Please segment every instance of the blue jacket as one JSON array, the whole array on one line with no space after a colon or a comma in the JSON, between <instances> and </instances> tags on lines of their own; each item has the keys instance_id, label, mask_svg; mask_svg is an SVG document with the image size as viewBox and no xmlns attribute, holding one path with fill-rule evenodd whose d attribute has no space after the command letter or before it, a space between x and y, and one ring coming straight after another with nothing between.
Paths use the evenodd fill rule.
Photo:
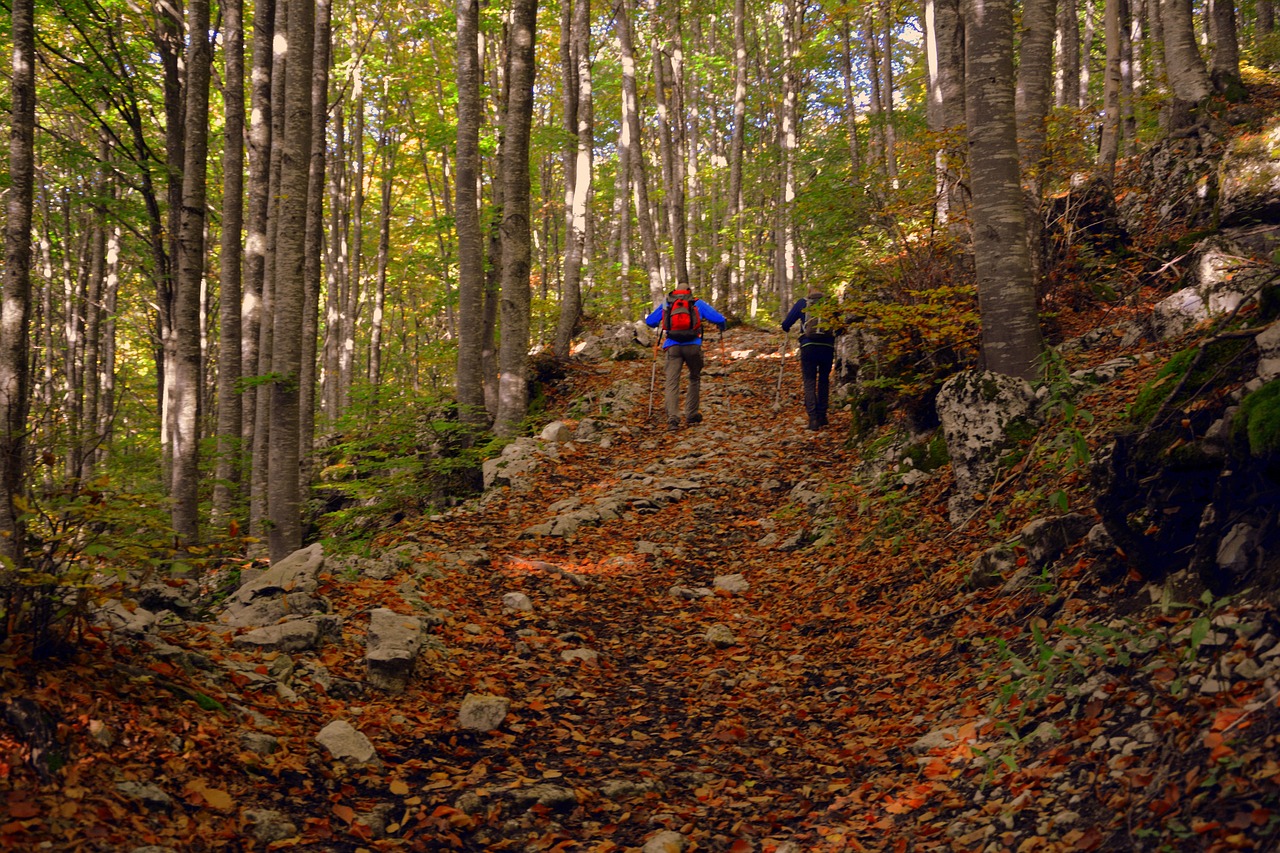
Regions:
<instances>
[{"instance_id":1,"label":"blue jacket","mask_svg":"<svg viewBox=\"0 0 1280 853\"><path fill-rule=\"evenodd\" d=\"M723 334L727 320L713 306L699 298L694 302L703 320L716 324ZM645 324L651 328L657 328L661 323L665 306L665 300L644 319ZM681 344L666 338L663 343L663 349L678 345L702 345L702 337L687 344Z\"/></svg>"},{"instance_id":2,"label":"blue jacket","mask_svg":"<svg viewBox=\"0 0 1280 853\"><path fill-rule=\"evenodd\" d=\"M793 325L799 322L803 331L805 319L805 314L808 303L806 298L801 298L794 303L781 325L784 332L788 332ZM800 337L801 346L809 345L834 346L835 335L830 333L813 336L807 336L802 333Z\"/></svg>"}]
</instances>

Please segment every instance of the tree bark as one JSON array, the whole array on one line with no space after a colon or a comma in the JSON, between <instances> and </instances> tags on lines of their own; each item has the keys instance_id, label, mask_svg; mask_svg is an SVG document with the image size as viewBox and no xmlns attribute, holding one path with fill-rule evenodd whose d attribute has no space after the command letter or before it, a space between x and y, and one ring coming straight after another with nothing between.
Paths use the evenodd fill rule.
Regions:
<instances>
[{"instance_id":1,"label":"tree bark","mask_svg":"<svg viewBox=\"0 0 1280 853\"><path fill-rule=\"evenodd\" d=\"M658 252L656 235L650 207L641 133L633 37L631 27L632 14L629 0L619 0L615 9L616 33L622 65L623 85L623 123L621 145L627 148L630 165L636 221L640 233L651 299L655 306L665 298L665 284Z\"/></svg>"},{"instance_id":2,"label":"tree bark","mask_svg":"<svg viewBox=\"0 0 1280 853\"><path fill-rule=\"evenodd\" d=\"M503 193L502 252L498 408L494 429L499 436L514 436L519 430L528 410L528 358L531 316L530 282L531 240L529 156L535 70L534 55L537 0L513 0L508 49L508 94L504 130L504 150L502 162Z\"/></svg>"},{"instance_id":3,"label":"tree bark","mask_svg":"<svg viewBox=\"0 0 1280 853\"><path fill-rule=\"evenodd\" d=\"M1024 0L1021 21L1020 45L1015 102L1022 176L1032 204L1030 211L1033 226L1038 221L1047 132L1047 124L1052 94L1053 64L1053 41L1055 32L1056 0Z\"/></svg>"},{"instance_id":4,"label":"tree bark","mask_svg":"<svg viewBox=\"0 0 1280 853\"><path fill-rule=\"evenodd\" d=\"M484 337L483 308L484 294L483 244L478 192L480 172L479 130L481 122L479 47L479 0L457 0L456 70L457 102L455 212L458 249L458 336L455 389L460 418L464 423L481 424L487 422L482 365Z\"/></svg>"},{"instance_id":5,"label":"tree bark","mask_svg":"<svg viewBox=\"0 0 1280 853\"><path fill-rule=\"evenodd\" d=\"M202 376L201 371L201 289L204 278L208 140L211 51L209 40L210 9L208 0L190 0L188 15L188 48L186 56L185 142L182 179L182 205L179 226L174 308L172 383L168 410L173 469L171 485L171 522L176 534L186 543L198 543L199 450Z\"/></svg>"},{"instance_id":6,"label":"tree bark","mask_svg":"<svg viewBox=\"0 0 1280 853\"><path fill-rule=\"evenodd\" d=\"M247 152L248 168L245 262L241 314L241 372L246 377L258 377L262 372L259 365L263 319L263 306L271 206L271 167L274 127L273 81L276 62L274 40L280 0L263 0L255 5L252 66L250 84L250 108ZM265 482L264 471L254 465L263 458L256 452L259 388L255 382L247 383L242 396L241 459L249 461L248 470L241 473L242 482L248 478L250 495L250 532L261 534L261 521L265 514L265 500L261 490Z\"/></svg>"},{"instance_id":7,"label":"tree bark","mask_svg":"<svg viewBox=\"0 0 1280 853\"><path fill-rule=\"evenodd\" d=\"M31 231L34 196L34 137L36 98L34 0L15 0L10 4L12 46L10 88L9 186L5 204L5 261L0 322L0 487L0 555L6 562L0 569L5 594L10 592L11 573L24 566L25 528L17 505L25 490L28 399L29 333L31 309Z\"/></svg>"},{"instance_id":8,"label":"tree bark","mask_svg":"<svg viewBox=\"0 0 1280 853\"><path fill-rule=\"evenodd\" d=\"M588 207L593 178L594 121L590 53L590 0L576 0L567 36L570 43L569 60L564 69L564 83L566 91L566 132L570 134L565 157L566 194L565 217L565 264L560 313L556 332L555 351L560 358L568 358L573 335L582 311L581 281L586 247Z\"/></svg>"},{"instance_id":9,"label":"tree bark","mask_svg":"<svg viewBox=\"0 0 1280 853\"><path fill-rule=\"evenodd\" d=\"M222 225L221 230L219 287L219 333L217 387L217 443L212 508L212 524L224 526L234 518L233 508L240 480L242 398L239 385L242 374L242 328L241 305L242 297L244 198L244 131L245 127L243 13L242 0L223 0L224 77L223 96L224 113Z\"/></svg>"},{"instance_id":10,"label":"tree bark","mask_svg":"<svg viewBox=\"0 0 1280 853\"><path fill-rule=\"evenodd\" d=\"M285 72L285 120L281 151L281 191L274 254L275 288L272 323L270 414L269 552L272 562L279 561L302 546L302 495L299 458L301 337L304 290L304 255L310 173L312 76L315 37L313 0L289 0L287 32L288 54Z\"/></svg>"},{"instance_id":11,"label":"tree bark","mask_svg":"<svg viewBox=\"0 0 1280 853\"><path fill-rule=\"evenodd\" d=\"M1208 71L1197 47L1192 18L1192 0L1160 0L1160 13L1164 36L1164 62L1173 96L1166 124L1168 131L1175 131L1195 123L1195 109L1209 96L1211 89Z\"/></svg>"},{"instance_id":12,"label":"tree bark","mask_svg":"<svg viewBox=\"0 0 1280 853\"><path fill-rule=\"evenodd\" d=\"M1036 377L1043 345L1037 314L1035 283L1028 248L1025 210L1019 173L1014 94L1012 0L965 0L966 58L966 110L971 170L974 254L982 332L982 354L987 370L1030 379Z\"/></svg>"},{"instance_id":13,"label":"tree bark","mask_svg":"<svg viewBox=\"0 0 1280 853\"><path fill-rule=\"evenodd\" d=\"M1109 182L1113 180L1118 156L1121 131L1121 41L1120 0L1105 0L1104 23L1104 36L1106 47L1106 56L1104 70L1104 88L1102 129L1097 163L1100 172Z\"/></svg>"},{"instance_id":14,"label":"tree bark","mask_svg":"<svg viewBox=\"0 0 1280 853\"><path fill-rule=\"evenodd\" d=\"M323 214L326 189L326 167L327 153L325 140L328 117L328 97L332 31L332 8L330 0L315 0L315 27L311 100L312 123L304 259L304 293L302 328L302 351L300 375L300 427L301 481L305 489L311 481L314 468L314 444L318 385L316 373L319 332L319 304L323 271L321 262L325 247Z\"/></svg>"},{"instance_id":15,"label":"tree bark","mask_svg":"<svg viewBox=\"0 0 1280 853\"><path fill-rule=\"evenodd\" d=\"M1078 8L1078 0L1059 0L1057 14L1055 96L1055 104L1061 107L1078 108L1080 104L1080 76L1081 54L1080 27Z\"/></svg>"},{"instance_id":16,"label":"tree bark","mask_svg":"<svg viewBox=\"0 0 1280 853\"><path fill-rule=\"evenodd\" d=\"M959 228L964 218L952 214L963 207L962 175L964 167L964 154L956 142L959 130L964 125L964 36L958 0L925 0L923 12L927 68L926 117L930 129L938 139L935 155L935 215L937 224Z\"/></svg>"},{"instance_id":17,"label":"tree bark","mask_svg":"<svg viewBox=\"0 0 1280 853\"><path fill-rule=\"evenodd\" d=\"M1211 11L1210 30L1212 49L1209 71L1214 90L1219 93L1227 93L1242 88L1238 34L1236 22L1236 8L1234 0L1213 0Z\"/></svg>"}]
</instances>

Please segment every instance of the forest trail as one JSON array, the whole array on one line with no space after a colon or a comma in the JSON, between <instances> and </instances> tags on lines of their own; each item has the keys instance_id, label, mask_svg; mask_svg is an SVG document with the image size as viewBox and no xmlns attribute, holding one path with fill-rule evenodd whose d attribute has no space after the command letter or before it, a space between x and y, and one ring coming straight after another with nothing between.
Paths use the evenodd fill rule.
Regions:
<instances>
[{"instance_id":1,"label":"forest trail","mask_svg":"<svg viewBox=\"0 0 1280 853\"><path fill-rule=\"evenodd\" d=\"M842 445L847 414L835 414L829 430L807 432L794 347L786 357L778 412L779 336L738 329L706 345L702 423L669 435L663 415L660 366L651 417L643 393L653 372L651 361L625 362L589 381L629 387L629 405L611 415L610 447L581 443L536 475L536 489L493 497L441 524L422 524L416 538L441 554L473 542L483 544L493 564L463 580L450 574L425 593L456 616L442 631L460 678L442 682L427 675L417 695L434 726L447 730L462 689L510 697L511 715L500 733L468 741L453 736L454 755L412 751L425 776L441 772L482 780L497 832L481 830L462 846L506 836L514 849L624 849L638 846L658 830L678 831L704 850L768 849L789 840L801 849L876 849L894 840L942 838L949 822L938 813L959 806L945 781L924 778L911 744L940 725L967 722L938 716L975 687L973 674L938 650L951 642L920 633L942 602L931 567L949 562L942 519L914 519L911 526L940 532L929 553L886 565L849 551L838 526L857 523L857 494L830 495L830 483L856 461ZM556 504L572 498L588 503L628 482L659 497L668 478L695 482L678 500L561 538L520 538L521 531L550 519ZM568 813L511 811L505 793L552 780L577 792L578 807ZM689 599L671 591L711 587L717 577L739 575L748 589ZM502 610L501 597L509 590L527 593L535 604L529 615ZM599 654L595 663L561 660L561 653L583 648ZM714 625L727 627L734 641L721 649L707 638ZM544 562L590 581L586 588L537 567ZM971 723L980 715L977 699L965 709ZM452 804L456 789L435 801Z\"/></svg>"},{"instance_id":2,"label":"forest trail","mask_svg":"<svg viewBox=\"0 0 1280 853\"><path fill-rule=\"evenodd\" d=\"M436 517L405 519L373 540L375 553L412 547L414 562L391 578L329 568L319 586L341 628L316 650L291 654L243 649L218 622L169 624L157 649L88 636L77 660L38 669L7 659L1 685L56 715L67 764L42 783L0 736L0 848L66 851L529 851L783 853L856 850L1013 851L1269 849L1280 825L1280 768L1276 761L1275 630L1245 634L1245 622L1271 619L1223 607L1201 623L1190 610L1116 623L1116 604L1142 587L1128 578L1105 585L1084 556L1070 555L1048 585L972 590L964 583L976 555L992 543L984 524L953 532L945 515L946 470L911 490L878 486L876 470L845 443L849 413L835 408L827 431L807 432L794 348L780 366L777 335L739 327L707 345L701 423L672 434L666 428L659 386L649 413L650 360L573 363L549 391L545 417L590 418L603 427L590 439L544 446L545 460L531 476ZM365 644L370 611L385 607L420 614L410 599L430 605L431 635L404 694L389 695L367 683ZM347 766L316 741L320 729L344 720L370 740L377 761ZM464 726L459 712L468 694L505 698L506 718L485 733ZM603 515L566 535L548 535L556 518L592 507ZM530 610L511 607L513 592L529 597Z\"/></svg>"}]
</instances>

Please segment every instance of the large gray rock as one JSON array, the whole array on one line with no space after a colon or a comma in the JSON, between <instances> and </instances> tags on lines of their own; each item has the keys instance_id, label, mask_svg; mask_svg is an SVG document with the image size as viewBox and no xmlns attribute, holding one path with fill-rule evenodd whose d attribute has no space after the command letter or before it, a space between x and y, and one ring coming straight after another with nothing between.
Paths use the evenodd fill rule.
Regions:
<instances>
[{"instance_id":1,"label":"large gray rock","mask_svg":"<svg viewBox=\"0 0 1280 853\"><path fill-rule=\"evenodd\" d=\"M1070 513L1063 515L1035 519L1024 526L1017 537L1026 551L1028 562L1034 567L1039 568L1050 564L1065 552L1067 548L1079 541L1088 534L1094 523L1093 519L1078 513Z\"/></svg>"},{"instance_id":2,"label":"large gray rock","mask_svg":"<svg viewBox=\"0 0 1280 853\"><path fill-rule=\"evenodd\" d=\"M366 764L375 762L378 758L376 750L370 740L350 724L342 720L334 720L325 726L316 736L316 741L322 746L336 759L355 764Z\"/></svg>"},{"instance_id":3,"label":"large gray rock","mask_svg":"<svg viewBox=\"0 0 1280 853\"><path fill-rule=\"evenodd\" d=\"M506 698L492 695L467 694L464 698L460 709L458 723L461 728L472 731L487 732L496 729L506 717L510 703Z\"/></svg>"},{"instance_id":4,"label":"large gray rock","mask_svg":"<svg viewBox=\"0 0 1280 853\"><path fill-rule=\"evenodd\" d=\"M1268 264L1259 264L1246 233L1227 230L1203 240L1193 249L1190 263L1183 281L1186 286L1154 305L1151 318L1152 329L1156 338L1163 340L1176 338L1211 319L1231 314L1245 304L1256 300L1263 285L1274 275L1275 269Z\"/></svg>"},{"instance_id":5,"label":"large gray rock","mask_svg":"<svg viewBox=\"0 0 1280 853\"><path fill-rule=\"evenodd\" d=\"M533 480L529 475L538 469L541 463L541 442L537 439L526 437L518 439L505 447L499 456L485 460L482 464L483 487L487 490L496 487L507 486L516 491L527 491L533 487Z\"/></svg>"},{"instance_id":6,"label":"large gray rock","mask_svg":"<svg viewBox=\"0 0 1280 853\"><path fill-rule=\"evenodd\" d=\"M980 503L977 495L992 486L1001 455L1011 443L1007 432L1014 423L1032 420L1036 399L1030 384L1024 380L988 371L966 371L953 376L944 383L937 398L937 410L951 460L955 483L954 494L949 503L950 520L953 525L964 525Z\"/></svg>"},{"instance_id":7,"label":"large gray rock","mask_svg":"<svg viewBox=\"0 0 1280 853\"><path fill-rule=\"evenodd\" d=\"M326 611L328 606L314 595L318 587L318 576L326 561L321 544L316 543L293 553L252 578L228 598L224 611L218 618L222 623L235 627L256 627L272 624L285 616Z\"/></svg>"},{"instance_id":8,"label":"large gray rock","mask_svg":"<svg viewBox=\"0 0 1280 853\"><path fill-rule=\"evenodd\" d=\"M260 627L234 637L233 645L239 648L249 648L265 651L299 652L313 649L319 644L322 634L321 626L315 621L310 619L295 619L282 623Z\"/></svg>"},{"instance_id":9,"label":"large gray rock","mask_svg":"<svg viewBox=\"0 0 1280 853\"><path fill-rule=\"evenodd\" d=\"M370 622L367 636L366 659L367 680L371 685L390 693L401 693L405 689L424 641L421 621L415 617L397 613L387 608L378 608L370 612Z\"/></svg>"},{"instance_id":10,"label":"large gray rock","mask_svg":"<svg viewBox=\"0 0 1280 853\"><path fill-rule=\"evenodd\" d=\"M1280 219L1280 123L1275 123L1264 132L1257 134L1243 134L1232 141L1223 159L1219 177L1218 215L1220 224L1226 226L1255 222L1274 222Z\"/></svg>"}]
</instances>

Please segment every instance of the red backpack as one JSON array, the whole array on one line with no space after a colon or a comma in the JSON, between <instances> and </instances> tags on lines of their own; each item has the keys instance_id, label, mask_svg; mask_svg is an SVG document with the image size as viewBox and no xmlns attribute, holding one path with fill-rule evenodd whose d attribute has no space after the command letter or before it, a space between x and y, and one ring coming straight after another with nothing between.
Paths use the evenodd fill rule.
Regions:
<instances>
[{"instance_id":1,"label":"red backpack","mask_svg":"<svg viewBox=\"0 0 1280 853\"><path fill-rule=\"evenodd\" d=\"M702 318L690 289L675 289L669 294L664 309L662 327L668 338L678 343L691 343L701 337Z\"/></svg>"}]
</instances>

